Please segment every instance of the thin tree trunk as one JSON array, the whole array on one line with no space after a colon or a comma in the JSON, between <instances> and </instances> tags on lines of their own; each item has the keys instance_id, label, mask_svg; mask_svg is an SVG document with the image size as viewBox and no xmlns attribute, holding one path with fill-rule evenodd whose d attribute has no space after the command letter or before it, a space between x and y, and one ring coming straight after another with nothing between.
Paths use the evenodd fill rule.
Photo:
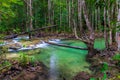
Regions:
<instances>
[{"instance_id":1,"label":"thin tree trunk","mask_svg":"<svg viewBox=\"0 0 120 80\"><path fill-rule=\"evenodd\" d=\"M107 19L107 14L106 16L107 12L106 7L104 7L104 33L105 43L107 50L109 47L108 39L107 28L107 24L106 21L107 23L106 17Z\"/></svg>"},{"instance_id":2,"label":"thin tree trunk","mask_svg":"<svg viewBox=\"0 0 120 80\"><path fill-rule=\"evenodd\" d=\"M50 26L51 22L51 0L48 0L48 23Z\"/></svg>"},{"instance_id":3,"label":"thin tree trunk","mask_svg":"<svg viewBox=\"0 0 120 80\"><path fill-rule=\"evenodd\" d=\"M118 32L118 28L116 28L116 39L118 47L118 51L120 51L120 32ZM118 7L118 11L117 22L117 26L120 26L120 7ZM120 3L119 0L117 5L120 6Z\"/></svg>"},{"instance_id":4,"label":"thin tree trunk","mask_svg":"<svg viewBox=\"0 0 120 80\"><path fill-rule=\"evenodd\" d=\"M69 29L71 26L71 4L70 0L69 1Z\"/></svg>"},{"instance_id":5,"label":"thin tree trunk","mask_svg":"<svg viewBox=\"0 0 120 80\"><path fill-rule=\"evenodd\" d=\"M60 2L60 28L62 25L62 15L61 4L61 0Z\"/></svg>"},{"instance_id":6,"label":"thin tree trunk","mask_svg":"<svg viewBox=\"0 0 120 80\"><path fill-rule=\"evenodd\" d=\"M110 30L109 31L109 38L110 42L109 40L109 45L112 45L112 30L110 22L112 21L110 21L111 17L110 19L110 13L111 15L110 9L113 9L111 8L107 10L107 16L108 14L107 20L108 22L108 26ZM108 8L110 6L109 2L108 4Z\"/></svg>"},{"instance_id":7,"label":"thin tree trunk","mask_svg":"<svg viewBox=\"0 0 120 80\"><path fill-rule=\"evenodd\" d=\"M74 6L75 4L75 0L72 0L72 19L73 27L73 31L74 33L76 38L78 39L79 38L77 32L77 25L75 19L75 14L74 16L75 12L74 10L75 10Z\"/></svg>"},{"instance_id":8,"label":"thin tree trunk","mask_svg":"<svg viewBox=\"0 0 120 80\"><path fill-rule=\"evenodd\" d=\"M89 31L90 31L90 35L89 39L93 42L95 38L95 34L90 22L88 16L87 8L85 2L85 0L83 0L82 3L83 4L84 16L86 23L87 26Z\"/></svg>"},{"instance_id":9,"label":"thin tree trunk","mask_svg":"<svg viewBox=\"0 0 120 80\"><path fill-rule=\"evenodd\" d=\"M82 33L82 2L81 1L83 0L78 0L78 22L80 30L80 36Z\"/></svg>"},{"instance_id":10,"label":"thin tree trunk","mask_svg":"<svg viewBox=\"0 0 120 80\"><path fill-rule=\"evenodd\" d=\"M30 0L30 4L29 2L30 6L29 7L30 11L29 9L30 19L30 24L29 22L30 26L30 31L33 29L33 27L32 20L33 22L32 17L33 17L32 10L32 0ZM32 33L30 32L29 35L29 39L33 38L32 37Z\"/></svg>"}]
</instances>

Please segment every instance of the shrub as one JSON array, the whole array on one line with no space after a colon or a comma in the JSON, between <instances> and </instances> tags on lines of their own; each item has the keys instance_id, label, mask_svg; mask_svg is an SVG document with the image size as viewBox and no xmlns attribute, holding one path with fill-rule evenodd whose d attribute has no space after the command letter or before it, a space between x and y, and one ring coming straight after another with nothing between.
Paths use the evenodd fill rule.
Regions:
<instances>
[{"instance_id":1,"label":"shrub","mask_svg":"<svg viewBox=\"0 0 120 80\"><path fill-rule=\"evenodd\" d=\"M30 62L34 67L35 63L35 58L36 57L32 56L30 58Z\"/></svg>"},{"instance_id":2,"label":"shrub","mask_svg":"<svg viewBox=\"0 0 120 80\"><path fill-rule=\"evenodd\" d=\"M35 60L34 56L29 56L26 54L22 52L20 52L19 63L21 66L27 66L27 64L31 63L33 66L35 62Z\"/></svg>"},{"instance_id":3,"label":"shrub","mask_svg":"<svg viewBox=\"0 0 120 80\"><path fill-rule=\"evenodd\" d=\"M115 54L117 55L114 55L112 59L116 61L116 65L120 66L120 54Z\"/></svg>"},{"instance_id":4,"label":"shrub","mask_svg":"<svg viewBox=\"0 0 120 80\"><path fill-rule=\"evenodd\" d=\"M102 66L101 71L103 73L103 77L97 78L90 78L90 80L107 80L107 76L106 72L108 69L108 63L104 62Z\"/></svg>"},{"instance_id":5,"label":"shrub","mask_svg":"<svg viewBox=\"0 0 120 80\"><path fill-rule=\"evenodd\" d=\"M29 58L28 55L22 52L20 52L19 60L19 64L22 66L26 66L29 62Z\"/></svg>"},{"instance_id":6,"label":"shrub","mask_svg":"<svg viewBox=\"0 0 120 80\"><path fill-rule=\"evenodd\" d=\"M117 54L113 56L113 60L120 61L120 54Z\"/></svg>"}]
</instances>

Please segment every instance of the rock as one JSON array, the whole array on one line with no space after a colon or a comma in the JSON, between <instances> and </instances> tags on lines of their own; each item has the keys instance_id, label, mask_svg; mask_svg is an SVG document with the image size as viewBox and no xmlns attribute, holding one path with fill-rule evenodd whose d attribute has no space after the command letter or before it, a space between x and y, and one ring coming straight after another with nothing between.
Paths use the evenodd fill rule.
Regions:
<instances>
[{"instance_id":1,"label":"rock","mask_svg":"<svg viewBox=\"0 0 120 80\"><path fill-rule=\"evenodd\" d=\"M22 46L22 45L18 43L13 43L15 44L10 44L6 46L10 48L9 49L17 50L21 48Z\"/></svg>"},{"instance_id":2,"label":"rock","mask_svg":"<svg viewBox=\"0 0 120 80\"><path fill-rule=\"evenodd\" d=\"M75 76L73 80L90 80L90 74L85 72L81 72L79 73Z\"/></svg>"}]
</instances>

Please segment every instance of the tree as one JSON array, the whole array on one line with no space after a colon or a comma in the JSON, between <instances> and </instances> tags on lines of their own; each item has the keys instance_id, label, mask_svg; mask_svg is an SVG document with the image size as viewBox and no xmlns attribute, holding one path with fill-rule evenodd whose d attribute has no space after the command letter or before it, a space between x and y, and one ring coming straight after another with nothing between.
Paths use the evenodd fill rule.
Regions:
<instances>
[{"instance_id":1,"label":"tree","mask_svg":"<svg viewBox=\"0 0 120 80\"><path fill-rule=\"evenodd\" d=\"M32 37L32 33L29 31L33 30L33 18L32 5L32 0L24 0L27 6L27 16L28 20L27 18L28 21L26 22L26 26L28 30L29 34L29 39L33 38Z\"/></svg>"}]
</instances>

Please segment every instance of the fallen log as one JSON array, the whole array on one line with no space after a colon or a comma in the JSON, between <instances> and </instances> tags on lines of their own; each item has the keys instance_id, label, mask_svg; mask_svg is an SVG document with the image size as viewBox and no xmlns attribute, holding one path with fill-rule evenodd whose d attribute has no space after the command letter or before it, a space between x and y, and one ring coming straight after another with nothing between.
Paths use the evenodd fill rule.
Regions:
<instances>
[{"instance_id":1,"label":"fallen log","mask_svg":"<svg viewBox=\"0 0 120 80\"><path fill-rule=\"evenodd\" d=\"M40 28L35 29L28 31L23 32L19 34L14 34L4 37L5 40L8 39L16 38L17 36L30 33L31 32L42 30L47 29L58 26L56 25L50 25L52 26L48 26Z\"/></svg>"},{"instance_id":2,"label":"fallen log","mask_svg":"<svg viewBox=\"0 0 120 80\"><path fill-rule=\"evenodd\" d=\"M77 49L83 50L87 50L89 49L85 48L75 46L71 46L63 44L59 44L51 42L44 42L52 45L53 45L65 47Z\"/></svg>"}]
</instances>

